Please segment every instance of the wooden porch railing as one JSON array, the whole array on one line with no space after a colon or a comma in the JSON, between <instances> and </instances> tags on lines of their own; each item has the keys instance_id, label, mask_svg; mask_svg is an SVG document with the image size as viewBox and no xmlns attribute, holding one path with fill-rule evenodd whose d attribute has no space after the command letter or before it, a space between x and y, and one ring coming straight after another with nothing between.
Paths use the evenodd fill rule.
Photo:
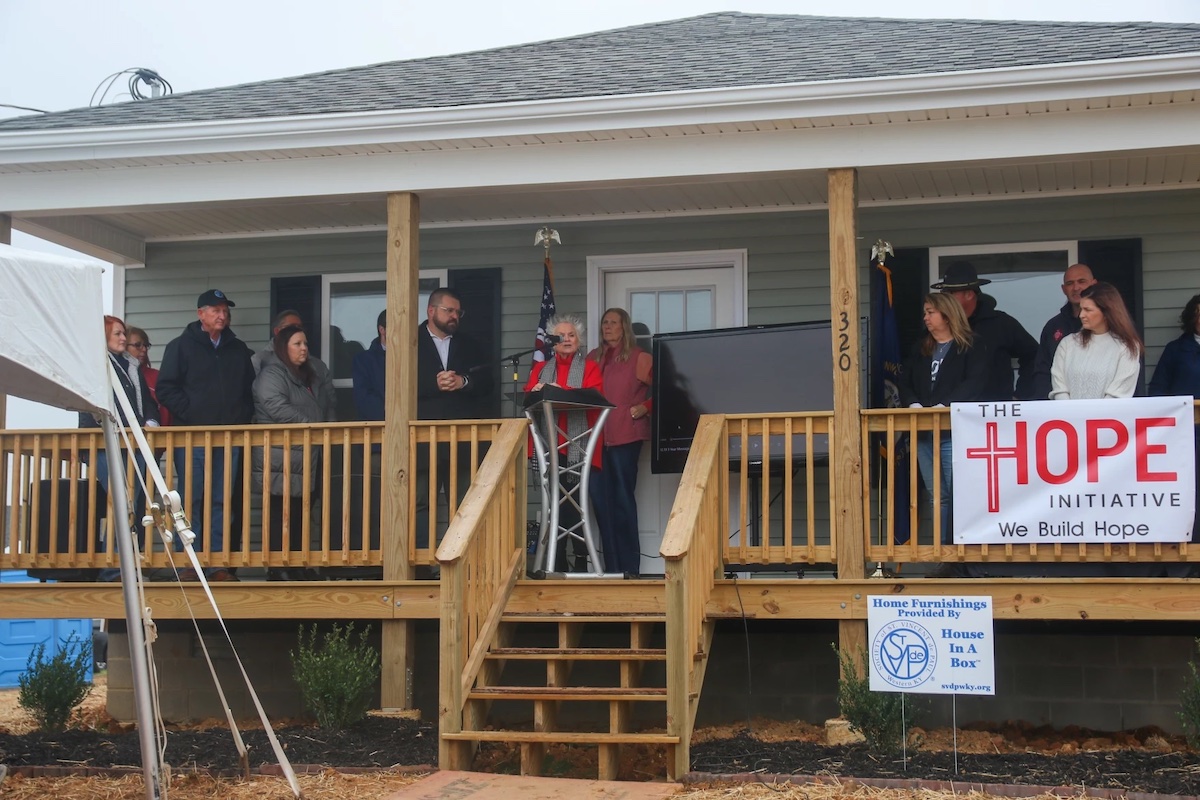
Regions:
<instances>
[{"instance_id":1,"label":"wooden porch railing","mask_svg":"<svg viewBox=\"0 0 1200 800\"><path fill-rule=\"evenodd\" d=\"M437 553L441 574L439 722L441 733L459 733L466 728L479 729L486 710L466 701L467 695L484 666L484 658L498 630L505 605L518 579L525 574L526 567L527 421L509 419L500 428ZM468 769L474 743L440 738L439 763L443 769Z\"/></svg>"},{"instance_id":2,"label":"wooden porch railing","mask_svg":"<svg viewBox=\"0 0 1200 800\"><path fill-rule=\"evenodd\" d=\"M713 623L706 618L705 607L723 567L722 552L729 512L726 476L729 462L725 423L720 415L705 415L700 419L659 552L665 560L666 594L666 647L667 733L678 738L672 775L683 775L689 769L690 757L689 744L713 630Z\"/></svg>"},{"instance_id":3,"label":"wooden porch railing","mask_svg":"<svg viewBox=\"0 0 1200 800\"><path fill-rule=\"evenodd\" d=\"M380 536L382 422L297 425L253 425L224 428L165 427L146 431L168 485L177 488L190 521L201 508L198 494L219 499L224 509L220 550L197 553L204 565L235 567L379 567L382 563ZM97 481L95 466L105 450L101 430L0 431L0 482L10 503L0 523L0 569L97 569L119 565L107 532L116 528L106 488ZM426 537L409 537L410 563L433 565L438 531L446 528L470 479L502 420L463 422L422 421L409 424L413 443L410 475L428 464L430 513L417 517L416 480L410 484L410 518L425 525ZM174 454L200 454L204 464L241 462L238 470L228 469L215 483L210 469L197 473L194 459ZM169 564L167 550L157 541L146 547L145 567L161 567ZM212 542L212 514L202 514L197 531L199 542ZM449 503L438 508L438 474L447 474ZM135 486L132 453L124 453L128 487ZM271 494L275 477L298 494ZM262 477L255 476L254 464L262 462Z\"/></svg>"},{"instance_id":4,"label":"wooden porch railing","mask_svg":"<svg viewBox=\"0 0 1200 800\"><path fill-rule=\"evenodd\" d=\"M900 563L911 562L1045 562L1142 563L1200 561L1200 545L1160 543L1144 544L1077 543L1073 544L941 544L940 516L931 512L940 502L940 488L935 484L933 501L922 499L915 444L919 434L933 437L934 474L940 472L940 441L950 433L949 408L875 409L862 411L864 517L868 522L864 551L867 561ZM905 522L910 535L904 543L896 543L897 524ZM907 488L908 506L897 507L897 488Z\"/></svg>"},{"instance_id":5,"label":"wooden porch railing","mask_svg":"<svg viewBox=\"0 0 1200 800\"><path fill-rule=\"evenodd\" d=\"M734 515L728 520L733 533L722 538L722 554L725 564L755 566L835 563L837 533L834 522L833 472L837 467L828 458L829 438L833 425L832 412L798 412L790 414L724 415L729 457L723 461L721 487L733 497Z\"/></svg>"}]
</instances>

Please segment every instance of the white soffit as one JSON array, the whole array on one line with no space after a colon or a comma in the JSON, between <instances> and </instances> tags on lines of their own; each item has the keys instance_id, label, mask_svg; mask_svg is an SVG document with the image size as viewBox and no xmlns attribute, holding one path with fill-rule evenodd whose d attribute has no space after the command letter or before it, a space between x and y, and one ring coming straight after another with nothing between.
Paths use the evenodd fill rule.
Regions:
<instances>
[{"instance_id":1,"label":"white soffit","mask_svg":"<svg viewBox=\"0 0 1200 800\"><path fill-rule=\"evenodd\" d=\"M784 175L745 175L736 180L699 180L563 186L530 186L515 190L486 190L426 193L420 197L423 227L454 227L814 210L825 208L826 176L822 170ZM865 206L994 200L1038 196L1060 196L1200 188L1200 148L1194 150L1149 154L1112 154L1108 158L961 164L860 169L859 203ZM272 202L217 204L87 215L94 223L152 242L262 235L380 231L386 229L386 204L383 196L330 199L314 202ZM22 230L61 225L78 217L15 215L14 226Z\"/></svg>"}]
</instances>

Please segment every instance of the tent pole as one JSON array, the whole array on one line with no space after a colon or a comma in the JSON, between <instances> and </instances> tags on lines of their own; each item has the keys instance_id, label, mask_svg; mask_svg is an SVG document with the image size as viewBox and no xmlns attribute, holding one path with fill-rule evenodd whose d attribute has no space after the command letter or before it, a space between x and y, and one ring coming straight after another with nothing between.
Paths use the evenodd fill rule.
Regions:
<instances>
[{"instance_id":1,"label":"tent pole","mask_svg":"<svg viewBox=\"0 0 1200 800\"><path fill-rule=\"evenodd\" d=\"M144 625L137 586L139 567L135 560L133 539L129 525L117 523L113 538L117 545L121 571L134 696L145 787L145 797L149 800L160 800L162 793L160 767L155 740L155 728L148 661L146 650ZM104 413L102 421L109 468L110 495L113 503L114 518L119 521L128 520L129 514L123 456L112 419Z\"/></svg>"}]
</instances>

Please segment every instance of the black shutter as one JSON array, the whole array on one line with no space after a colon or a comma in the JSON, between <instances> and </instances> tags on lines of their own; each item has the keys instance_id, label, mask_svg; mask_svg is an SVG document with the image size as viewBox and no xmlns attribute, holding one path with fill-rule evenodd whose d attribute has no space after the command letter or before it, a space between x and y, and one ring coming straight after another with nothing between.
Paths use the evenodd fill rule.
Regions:
<instances>
[{"instance_id":1,"label":"black shutter","mask_svg":"<svg viewBox=\"0 0 1200 800\"><path fill-rule=\"evenodd\" d=\"M1107 240L1081 240L1078 244L1079 262L1090 266L1095 279L1112 283L1121 293L1132 316L1139 333L1144 335L1143 310L1142 261L1142 244L1140 238Z\"/></svg>"},{"instance_id":2,"label":"black shutter","mask_svg":"<svg viewBox=\"0 0 1200 800\"><path fill-rule=\"evenodd\" d=\"M492 364L493 389L485 410L490 418L500 417L500 406L501 386L504 376L499 368L501 327L501 268L482 268L477 269L450 269L448 275L449 287L459 294L466 313L460 324L461 333L472 337L476 342L481 343Z\"/></svg>"},{"instance_id":3,"label":"black shutter","mask_svg":"<svg viewBox=\"0 0 1200 800\"><path fill-rule=\"evenodd\" d=\"M322 278L318 276L284 277L270 278L270 320L282 310L290 309L298 312L309 335L309 351L315 358L322 358L320 333L322 329L321 302L321 292ZM269 319L266 335L269 341L271 335Z\"/></svg>"}]
</instances>

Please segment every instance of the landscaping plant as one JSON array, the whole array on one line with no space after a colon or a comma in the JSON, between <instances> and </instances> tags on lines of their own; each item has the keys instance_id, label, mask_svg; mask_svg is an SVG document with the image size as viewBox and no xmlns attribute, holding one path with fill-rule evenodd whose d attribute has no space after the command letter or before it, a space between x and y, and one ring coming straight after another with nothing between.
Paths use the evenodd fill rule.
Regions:
<instances>
[{"instance_id":1,"label":"landscaping plant","mask_svg":"<svg viewBox=\"0 0 1200 800\"><path fill-rule=\"evenodd\" d=\"M307 633L302 625L299 630L298 650L291 653L294 666L294 675L306 707L312 710L322 728L343 729L363 719L371 704L372 693L378 682L380 671L379 655L367 642L370 626L366 627L358 637L354 637L354 624L350 623L343 628L335 623L319 642L316 623Z\"/></svg>"},{"instance_id":2,"label":"landscaping plant","mask_svg":"<svg viewBox=\"0 0 1200 800\"><path fill-rule=\"evenodd\" d=\"M857 659L848 652L839 651L835 643L841 668L841 675L838 682L838 701L840 714L850 723L851 729L862 734L868 746L882 752L895 752L900 750L906 733L905 720L911 725L920 710L910 696L906 702L904 694L889 692L875 692L870 689L868 658L865 648L860 648Z\"/></svg>"},{"instance_id":3,"label":"landscaping plant","mask_svg":"<svg viewBox=\"0 0 1200 800\"><path fill-rule=\"evenodd\" d=\"M1200 748L1200 674L1195 660L1188 660L1188 669L1181 694L1181 709L1178 713L1186 739L1191 748ZM1200 652L1200 638L1195 641L1197 652Z\"/></svg>"},{"instance_id":4,"label":"landscaping plant","mask_svg":"<svg viewBox=\"0 0 1200 800\"><path fill-rule=\"evenodd\" d=\"M83 702L92 689L87 674L92 662L91 641L81 640L75 631L63 643L63 647L50 658L46 658L44 643L36 645L29 657L25 671L19 678L18 704L30 713L43 731L56 732L64 730L73 709Z\"/></svg>"}]
</instances>

